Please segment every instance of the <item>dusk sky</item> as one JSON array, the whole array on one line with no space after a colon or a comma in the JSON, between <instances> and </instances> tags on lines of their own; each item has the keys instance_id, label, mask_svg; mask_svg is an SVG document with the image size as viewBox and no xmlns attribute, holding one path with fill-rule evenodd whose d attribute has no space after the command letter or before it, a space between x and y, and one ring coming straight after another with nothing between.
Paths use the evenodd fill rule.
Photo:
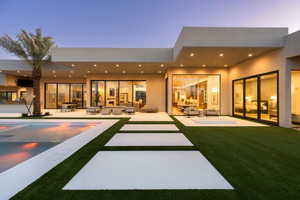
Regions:
<instances>
[{"instance_id":1,"label":"dusk sky","mask_svg":"<svg viewBox=\"0 0 300 200\"><path fill-rule=\"evenodd\" d=\"M52 36L59 47L173 47L174 44L183 26L222 26L226 27L230 26L253 27L288 27L290 33L295 31L300 30L300 0L47 0L0 0L0 35L7 34L14 36L22 29L32 31L38 27L42 28L46 35ZM13 57L0 49L0 59L12 59Z\"/></svg>"}]
</instances>

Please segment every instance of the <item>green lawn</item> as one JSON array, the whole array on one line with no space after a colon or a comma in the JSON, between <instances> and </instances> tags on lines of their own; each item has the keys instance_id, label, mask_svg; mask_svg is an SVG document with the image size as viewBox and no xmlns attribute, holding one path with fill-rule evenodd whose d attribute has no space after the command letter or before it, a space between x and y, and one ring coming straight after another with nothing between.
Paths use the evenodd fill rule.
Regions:
<instances>
[{"instance_id":1,"label":"green lawn","mask_svg":"<svg viewBox=\"0 0 300 200\"><path fill-rule=\"evenodd\" d=\"M229 199L236 200L255 200L259 199L264 200L295 200L300 199L300 132L290 129L275 127L236 127L232 128L214 127L185 127L176 121L177 125L181 130L192 142L195 146L221 173L232 185L236 189L231 191L221 190L150 190L112 191L108 190L96 191L63 191L61 188L100 150L148 150L152 149L151 147L143 148L136 147L126 148L120 148L102 147L118 130L123 124L128 122L128 119L122 119L121 121L85 146L83 148L18 194L13 199L17 200L24 199L34 199L38 200L51 199L67 199L78 200L101 199L116 200L122 199L135 200L139 199L148 200L170 199L179 200L187 199L208 200L225 200ZM153 147L153 150L172 150L178 149L175 147ZM191 150L194 148L184 148L181 150Z\"/></svg>"}]
</instances>

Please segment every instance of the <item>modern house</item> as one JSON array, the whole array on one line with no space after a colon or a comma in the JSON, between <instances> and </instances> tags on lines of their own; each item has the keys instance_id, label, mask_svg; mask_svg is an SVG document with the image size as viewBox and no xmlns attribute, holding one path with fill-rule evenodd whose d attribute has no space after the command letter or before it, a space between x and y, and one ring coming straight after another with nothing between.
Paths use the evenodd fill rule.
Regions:
<instances>
[{"instance_id":1,"label":"modern house","mask_svg":"<svg viewBox=\"0 0 300 200\"><path fill-rule=\"evenodd\" d=\"M78 108L101 106L132 106L138 109L146 105L171 114L180 115L186 107L194 107L198 109L208 109L219 110L222 115L229 115L277 124L289 128L293 122L300 122L300 31L288 35L288 28L225 28L203 27L184 27L181 32L173 48L54 48L51 53L52 63L45 66L42 73L41 94L42 109L58 109L65 102L76 102ZM33 92L30 84L31 68L26 63L16 60L0 60L0 98L4 102L12 103L26 94Z\"/></svg>"}]
</instances>

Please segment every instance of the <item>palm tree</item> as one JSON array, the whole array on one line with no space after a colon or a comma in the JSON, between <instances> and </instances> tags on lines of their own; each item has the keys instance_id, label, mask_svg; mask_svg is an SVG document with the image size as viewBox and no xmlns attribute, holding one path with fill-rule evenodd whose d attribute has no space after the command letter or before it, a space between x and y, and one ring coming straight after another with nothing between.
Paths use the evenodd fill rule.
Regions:
<instances>
[{"instance_id":1,"label":"palm tree","mask_svg":"<svg viewBox=\"0 0 300 200\"><path fill-rule=\"evenodd\" d=\"M13 54L21 59L26 61L32 67L33 91L34 95L33 108L33 116L37 116L41 114L40 96L40 81L42 73L41 74L42 66L48 61L50 61L49 51L54 44L53 38L44 36L43 37L41 29L36 29L34 34L23 30L16 36L16 40L12 39L10 36L6 35L0 37L0 46L4 48L8 52Z\"/></svg>"}]
</instances>

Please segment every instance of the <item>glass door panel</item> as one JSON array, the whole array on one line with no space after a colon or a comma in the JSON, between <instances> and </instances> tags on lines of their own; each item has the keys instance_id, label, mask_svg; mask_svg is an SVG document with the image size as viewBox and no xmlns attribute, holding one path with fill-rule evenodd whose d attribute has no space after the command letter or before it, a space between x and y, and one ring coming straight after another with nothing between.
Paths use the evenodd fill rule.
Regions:
<instances>
[{"instance_id":1,"label":"glass door panel","mask_svg":"<svg viewBox=\"0 0 300 200\"><path fill-rule=\"evenodd\" d=\"M103 81L92 81L92 94L91 105L94 106L104 106L105 104L105 82Z\"/></svg>"},{"instance_id":2,"label":"glass door panel","mask_svg":"<svg viewBox=\"0 0 300 200\"><path fill-rule=\"evenodd\" d=\"M45 99L45 108L50 109L52 109L56 108L57 104L57 84L46 84Z\"/></svg>"},{"instance_id":3,"label":"glass door panel","mask_svg":"<svg viewBox=\"0 0 300 200\"><path fill-rule=\"evenodd\" d=\"M260 88L261 86L260 93L260 113L261 117L259 117L263 120L277 122L278 118L277 98L277 73L272 73L274 74L262 75L260 78Z\"/></svg>"},{"instance_id":4,"label":"glass door panel","mask_svg":"<svg viewBox=\"0 0 300 200\"><path fill-rule=\"evenodd\" d=\"M106 106L117 106L118 104L118 88L119 90L118 86L118 84L119 86L118 81L107 81L106 84Z\"/></svg>"},{"instance_id":5,"label":"glass door panel","mask_svg":"<svg viewBox=\"0 0 300 200\"><path fill-rule=\"evenodd\" d=\"M83 108L83 94L82 89L83 91L82 84L71 84L71 90L70 101L72 104L76 104L77 106L75 107L79 108Z\"/></svg>"},{"instance_id":6,"label":"glass door panel","mask_svg":"<svg viewBox=\"0 0 300 200\"><path fill-rule=\"evenodd\" d=\"M58 108L61 108L61 105L65 103L69 103L70 101L69 97L71 96L69 94L70 90L70 84L58 84L58 97L57 104Z\"/></svg>"},{"instance_id":7,"label":"glass door panel","mask_svg":"<svg viewBox=\"0 0 300 200\"><path fill-rule=\"evenodd\" d=\"M243 116L244 110L244 106L243 87L243 80L237 80L239 81L234 81L234 111L234 115Z\"/></svg>"},{"instance_id":8,"label":"glass door panel","mask_svg":"<svg viewBox=\"0 0 300 200\"><path fill-rule=\"evenodd\" d=\"M122 106L132 106L132 81L120 81L119 96L119 105Z\"/></svg>"},{"instance_id":9,"label":"glass door panel","mask_svg":"<svg viewBox=\"0 0 300 200\"><path fill-rule=\"evenodd\" d=\"M146 81L133 81L133 106L137 108L142 108L146 103Z\"/></svg>"},{"instance_id":10,"label":"glass door panel","mask_svg":"<svg viewBox=\"0 0 300 200\"><path fill-rule=\"evenodd\" d=\"M245 109L246 117L253 118L257 119L258 117L258 98L257 100L258 95L257 90L257 86L258 78L256 77L254 78L250 78L245 80Z\"/></svg>"}]
</instances>

